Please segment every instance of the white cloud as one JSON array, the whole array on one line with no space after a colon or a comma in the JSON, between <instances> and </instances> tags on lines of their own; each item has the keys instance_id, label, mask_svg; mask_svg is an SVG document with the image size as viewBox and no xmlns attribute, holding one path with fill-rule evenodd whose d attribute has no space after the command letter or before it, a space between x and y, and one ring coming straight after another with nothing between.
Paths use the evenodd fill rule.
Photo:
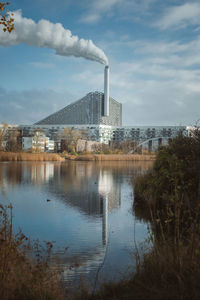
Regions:
<instances>
[{"instance_id":1,"label":"white cloud","mask_svg":"<svg viewBox=\"0 0 200 300\"><path fill-rule=\"evenodd\" d=\"M80 22L87 23L96 23L105 17L109 17L113 15L118 18L122 19L126 18L131 19L138 19L139 15L138 12L142 15L147 13L147 11L149 11L150 6L159 0L93 0L91 5L91 1L88 1L88 5L86 5L86 13L81 17Z\"/></svg>"},{"instance_id":2,"label":"white cloud","mask_svg":"<svg viewBox=\"0 0 200 300\"><path fill-rule=\"evenodd\" d=\"M100 14L90 13L84 16L80 19L80 22L85 23L95 23L99 21L100 19Z\"/></svg>"},{"instance_id":3,"label":"white cloud","mask_svg":"<svg viewBox=\"0 0 200 300\"><path fill-rule=\"evenodd\" d=\"M80 22L87 23L95 23L99 21L101 19L102 15L106 14L112 9L119 3L125 1L123 0L104 0L98 1L100 0L94 0L91 6L91 2L89 2L88 9L87 13L81 17Z\"/></svg>"},{"instance_id":4,"label":"white cloud","mask_svg":"<svg viewBox=\"0 0 200 300\"><path fill-rule=\"evenodd\" d=\"M170 28L177 29L175 28L185 27L188 25L199 25L200 23L200 3L196 2L189 3L189 2L182 5L173 7L167 8L165 13L154 25L164 30Z\"/></svg>"},{"instance_id":5,"label":"white cloud","mask_svg":"<svg viewBox=\"0 0 200 300\"><path fill-rule=\"evenodd\" d=\"M0 87L0 123L4 122L14 124L31 124L36 122L42 119L48 115L62 108L67 105L74 100L76 100L74 96L66 92L62 94L56 92L52 90L34 90L14 91L16 90L9 91Z\"/></svg>"},{"instance_id":6,"label":"white cloud","mask_svg":"<svg viewBox=\"0 0 200 300\"><path fill-rule=\"evenodd\" d=\"M99 11L100 12L106 11L110 9L115 5L120 2L122 1L120 0L103 0L99 1L96 1L94 6L95 10Z\"/></svg>"}]
</instances>

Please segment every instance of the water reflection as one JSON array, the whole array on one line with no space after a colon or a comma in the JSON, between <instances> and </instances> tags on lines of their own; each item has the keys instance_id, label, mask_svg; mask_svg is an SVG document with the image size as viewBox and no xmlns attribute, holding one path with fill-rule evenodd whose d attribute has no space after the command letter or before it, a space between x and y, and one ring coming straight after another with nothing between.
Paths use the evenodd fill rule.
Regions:
<instances>
[{"instance_id":1,"label":"water reflection","mask_svg":"<svg viewBox=\"0 0 200 300\"><path fill-rule=\"evenodd\" d=\"M65 269L66 278L76 278L77 276L89 274L90 278L95 273L100 263L104 260L106 251L106 262L102 271L107 278L112 279L117 274L111 266L117 265L118 271L123 272L131 262L126 252L133 249L133 228L134 218L132 212L133 190L132 183L134 178L151 167L152 163L108 162L95 163L91 162L44 163L20 162L16 163L0 163L0 202L12 202L14 209L14 228L20 227L27 236L35 239L56 241L56 253L59 253L59 262ZM138 222L137 241L143 240L146 232L146 225ZM72 262L80 267L69 269L68 267ZM62 250L67 246L69 247L67 251Z\"/></svg>"}]
</instances>

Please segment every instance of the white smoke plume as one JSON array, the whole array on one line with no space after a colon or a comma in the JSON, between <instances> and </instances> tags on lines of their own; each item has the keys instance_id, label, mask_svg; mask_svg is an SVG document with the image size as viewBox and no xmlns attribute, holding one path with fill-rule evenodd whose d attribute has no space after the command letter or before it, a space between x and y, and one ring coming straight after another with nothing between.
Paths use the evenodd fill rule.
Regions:
<instances>
[{"instance_id":1,"label":"white smoke plume","mask_svg":"<svg viewBox=\"0 0 200 300\"><path fill-rule=\"evenodd\" d=\"M18 45L16 44L23 43L32 46L55 49L56 50L56 54L64 56L70 56L83 57L90 60L96 61L103 64L108 65L108 60L106 56L102 50L93 44L94 43L90 40L79 39L78 36L73 36L70 30L66 29L59 23L54 24L48 21L43 19L36 23L31 19L26 18L22 17L22 13L20 9L14 12L14 18L15 30L10 33L4 32L0 29L0 45L5 46Z\"/></svg>"}]
</instances>

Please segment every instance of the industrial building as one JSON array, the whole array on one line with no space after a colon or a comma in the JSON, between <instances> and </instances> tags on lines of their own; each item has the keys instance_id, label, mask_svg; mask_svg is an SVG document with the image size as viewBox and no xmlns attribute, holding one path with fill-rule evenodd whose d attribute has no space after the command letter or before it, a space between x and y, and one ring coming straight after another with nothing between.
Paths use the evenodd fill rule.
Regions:
<instances>
[{"instance_id":1,"label":"industrial building","mask_svg":"<svg viewBox=\"0 0 200 300\"><path fill-rule=\"evenodd\" d=\"M157 139L160 145L164 140L168 142L168 140L175 137L181 131L186 133L186 127L182 126L122 126L122 104L110 97L109 90L109 67L107 65L104 72L104 93L100 92L91 92L81 99L69 105L57 112L56 112L33 125L34 129L39 128L45 131L46 135L55 140L55 134L68 126L74 130L87 130L89 140L107 144L112 141L118 143L129 140L140 143L146 140L154 140L154 145Z\"/></svg>"},{"instance_id":2,"label":"industrial building","mask_svg":"<svg viewBox=\"0 0 200 300\"><path fill-rule=\"evenodd\" d=\"M100 92L93 92L89 93L84 97L77 101L54 113L40 121L35 124L38 125L92 125L122 126L122 104L121 104L109 96L109 68L110 67L106 66L104 76L104 93Z\"/></svg>"},{"instance_id":3,"label":"industrial building","mask_svg":"<svg viewBox=\"0 0 200 300\"><path fill-rule=\"evenodd\" d=\"M153 149L164 143L168 143L170 139L176 137L180 131L187 136L187 130L186 126L122 126L122 104L110 97L109 88L109 67L106 65L104 72L104 93L100 92L91 92L79 100L69 105L32 125L23 125L19 126L19 130L21 130L21 135L19 136L28 137L23 139L23 143L22 148L25 149L30 146L29 143L34 147L34 139L29 139L35 135L35 132L40 131L44 133L46 140L49 138L52 142L53 140L57 146L61 141L62 132L66 127L70 128L74 131L85 131L87 136L86 140L95 142L108 144L112 141L118 143L129 140L139 144L146 141L149 142L149 149ZM52 151L53 141L51 146L49 146L49 150Z\"/></svg>"},{"instance_id":4,"label":"industrial building","mask_svg":"<svg viewBox=\"0 0 200 300\"><path fill-rule=\"evenodd\" d=\"M91 125L89 124L97 125L120 126L122 125L122 104L110 97L109 100L109 114L107 117L104 113L104 107L105 103L104 98L104 94L100 92L91 92L81 99L75 102L56 112L42 120L36 123L35 125Z\"/></svg>"}]
</instances>

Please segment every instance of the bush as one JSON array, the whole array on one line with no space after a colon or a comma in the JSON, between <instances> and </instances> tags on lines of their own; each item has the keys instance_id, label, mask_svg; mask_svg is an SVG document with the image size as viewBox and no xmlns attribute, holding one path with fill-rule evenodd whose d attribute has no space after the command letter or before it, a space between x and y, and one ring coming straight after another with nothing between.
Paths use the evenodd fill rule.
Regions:
<instances>
[{"instance_id":1,"label":"bush","mask_svg":"<svg viewBox=\"0 0 200 300\"><path fill-rule=\"evenodd\" d=\"M200 299L200 288L199 284L200 276L200 178L200 136L198 131L190 138L181 135L172 141L168 147L160 148L153 169L147 174L136 179L134 192L135 196L135 200L134 207L136 215L150 221L151 226L150 239L153 246L150 252L145 255L143 262L136 275L140 283L145 285L144 289L151 289L154 294L154 299Z\"/></svg>"},{"instance_id":2,"label":"bush","mask_svg":"<svg viewBox=\"0 0 200 300\"><path fill-rule=\"evenodd\" d=\"M149 211L149 218L151 213L162 214L166 213L171 215L170 219L166 219L167 223L171 223L172 215L176 212L179 216L180 220L185 220L182 222L186 222L187 214L196 214L200 198L200 139L198 131L194 137L190 138L181 135L171 141L170 145L167 147L160 148L153 168L149 173L136 179L134 191L135 199L134 205L136 210L142 206Z\"/></svg>"}]
</instances>

